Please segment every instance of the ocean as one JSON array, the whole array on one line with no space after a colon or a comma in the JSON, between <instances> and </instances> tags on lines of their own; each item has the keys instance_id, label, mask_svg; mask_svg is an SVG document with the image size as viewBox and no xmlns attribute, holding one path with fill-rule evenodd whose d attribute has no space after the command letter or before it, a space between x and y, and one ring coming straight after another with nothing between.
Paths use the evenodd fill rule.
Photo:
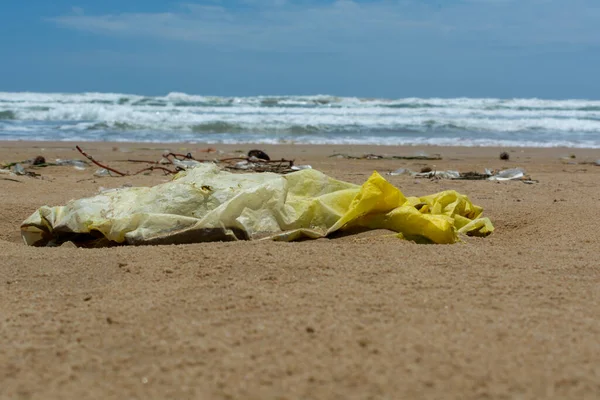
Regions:
<instances>
[{"instance_id":1,"label":"ocean","mask_svg":"<svg viewBox=\"0 0 600 400\"><path fill-rule=\"evenodd\" d=\"M174 93L156 97L111 93L16 93L0 92L0 140L182 142L227 143L271 143L409 145L532 147L559 147L600 148L600 100L566 100L467 98L408 98L390 99L339 97L323 95L301 96L214 97Z\"/></svg>"}]
</instances>

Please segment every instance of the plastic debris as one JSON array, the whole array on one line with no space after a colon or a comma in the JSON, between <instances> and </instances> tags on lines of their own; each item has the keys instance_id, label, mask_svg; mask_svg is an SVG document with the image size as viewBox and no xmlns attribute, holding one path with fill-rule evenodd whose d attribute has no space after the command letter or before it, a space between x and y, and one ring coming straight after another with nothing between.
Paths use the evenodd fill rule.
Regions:
<instances>
[{"instance_id":1,"label":"plastic debris","mask_svg":"<svg viewBox=\"0 0 600 400\"><path fill-rule=\"evenodd\" d=\"M461 174L457 171L448 170L446 171L435 171L431 170L426 172L415 172L409 169L405 168L401 168L394 171L388 173L388 175L394 176L401 175L409 175L416 178L427 178L450 179L459 179Z\"/></svg>"},{"instance_id":2,"label":"plastic debris","mask_svg":"<svg viewBox=\"0 0 600 400\"><path fill-rule=\"evenodd\" d=\"M296 171L307 169L312 169L312 166L310 165L295 165L290 168L291 170Z\"/></svg>"},{"instance_id":3,"label":"plastic debris","mask_svg":"<svg viewBox=\"0 0 600 400\"><path fill-rule=\"evenodd\" d=\"M423 197L406 197L375 171L362 186L337 180L313 169L306 169L285 175L270 173L251 173L235 174L219 170L215 164L203 164L192 169L178 173L171 182L151 187L130 187L102 193L94 197L70 201L64 206L51 207L43 206L21 224L22 236L26 244L40 246L59 245L68 240L80 246L102 246L120 244L164 244L247 239L268 239L289 241L304 238L322 238L336 231L356 228L371 229L386 229L397 232L400 237L421 242L438 243L453 243L459 240L458 234L486 236L494 229L489 219L481 216L482 208L472 204L466 196L453 191L446 191Z\"/></svg>"},{"instance_id":4,"label":"plastic debris","mask_svg":"<svg viewBox=\"0 0 600 400\"><path fill-rule=\"evenodd\" d=\"M17 176L9 169L6 169L0 168L0 180L13 181L13 182L24 183L20 180L12 178ZM8 177L5 176L8 175Z\"/></svg>"},{"instance_id":5,"label":"plastic debris","mask_svg":"<svg viewBox=\"0 0 600 400\"><path fill-rule=\"evenodd\" d=\"M268 172L272 172L281 174L285 174L296 171L292 160L287 160L283 159L279 160L265 160L254 157L250 157L245 159L240 160L240 158L233 158L217 160L216 161L225 168L232 171L237 171Z\"/></svg>"},{"instance_id":6,"label":"plastic debris","mask_svg":"<svg viewBox=\"0 0 600 400\"><path fill-rule=\"evenodd\" d=\"M15 164L12 168L13 168L13 172L17 175L26 175L27 173L22 165L18 163L19 164Z\"/></svg>"},{"instance_id":7,"label":"plastic debris","mask_svg":"<svg viewBox=\"0 0 600 400\"><path fill-rule=\"evenodd\" d=\"M430 155L424 152L417 152L411 156L404 156L369 154L365 154L361 156L354 156L343 153L336 153L329 156L329 157L334 158L357 159L380 160L378 159L393 160L441 160L442 158L440 154Z\"/></svg>"},{"instance_id":8,"label":"plastic debris","mask_svg":"<svg viewBox=\"0 0 600 400\"><path fill-rule=\"evenodd\" d=\"M201 162L191 159L186 159L180 160L176 158L172 159L172 164L178 168L185 170L189 168L193 168L201 164Z\"/></svg>"},{"instance_id":9,"label":"plastic debris","mask_svg":"<svg viewBox=\"0 0 600 400\"><path fill-rule=\"evenodd\" d=\"M60 159L56 159L55 164L55 165L62 166L68 166L81 167L85 168L89 165L87 162L80 160L70 159L64 160Z\"/></svg>"},{"instance_id":10,"label":"plastic debris","mask_svg":"<svg viewBox=\"0 0 600 400\"><path fill-rule=\"evenodd\" d=\"M449 170L446 171L436 171L424 172L414 173L413 176L417 178L428 178L449 179L459 179L461 174L457 171Z\"/></svg>"},{"instance_id":11,"label":"plastic debris","mask_svg":"<svg viewBox=\"0 0 600 400\"><path fill-rule=\"evenodd\" d=\"M519 168L515 168L511 169L508 169L500 171L497 173L489 177L488 180L499 180L497 181L511 180L520 179L524 177L524 170L523 170Z\"/></svg>"},{"instance_id":12,"label":"plastic debris","mask_svg":"<svg viewBox=\"0 0 600 400\"><path fill-rule=\"evenodd\" d=\"M416 178L443 179L466 180L493 180L497 181L516 180L520 180L526 183L536 183L538 182L527 177L524 170L520 168L515 168L497 171L486 169L484 173L474 172L462 172L451 170L441 171L415 172L405 168L400 168L387 174L393 176L400 175L409 175Z\"/></svg>"},{"instance_id":13,"label":"plastic debris","mask_svg":"<svg viewBox=\"0 0 600 400\"><path fill-rule=\"evenodd\" d=\"M110 172L106 169L105 168L101 168L95 171L94 176L103 177L107 176L111 176Z\"/></svg>"},{"instance_id":14,"label":"plastic debris","mask_svg":"<svg viewBox=\"0 0 600 400\"><path fill-rule=\"evenodd\" d=\"M396 170L388 173L388 175L394 176L401 175L406 175L404 174L412 175L413 173L414 172L409 169L405 168L400 168Z\"/></svg>"},{"instance_id":15,"label":"plastic debris","mask_svg":"<svg viewBox=\"0 0 600 400\"><path fill-rule=\"evenodd\" d=\"M27 169L19 162L15 162L13 163L7 164L1 167L0 168L0 174L4 174L12 176L25 176L32 177L36 178L40 176L40 175L33 171ZM15 179L3 178L3 180L13 180ZM17 181L20 182L22 181Z\"/></svg>"},{"instance_id":16,"label":"plastic debris","mask_svg":"<svg viewBox=\"0 0 600 400\"><path fill-rule=\"evenodd\" d=\"M251 164L250 165L249 161L243 160L245 161L241 161L234 164L232 168L243 170L245 170L249 169Z\"/></svg>"}]
</instances>

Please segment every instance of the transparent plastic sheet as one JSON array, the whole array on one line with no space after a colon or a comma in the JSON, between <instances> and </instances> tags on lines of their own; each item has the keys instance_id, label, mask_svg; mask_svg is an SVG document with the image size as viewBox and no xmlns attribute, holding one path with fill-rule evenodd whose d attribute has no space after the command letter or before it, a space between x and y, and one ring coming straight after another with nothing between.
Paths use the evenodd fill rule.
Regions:
<instances>
[{"instance_id":1,"label":"transparent plastic sheet","mask_svg":"<svg viewBox=\"0 0 600 400\"><path fill-rule=\"evenodd\" d=\"M285 175L270 173L253 173L235 174L219 170L214 164L203 164L177 174L171 182L151 187L128 187L105 192L93 197L70 201L67 205L54 207L43 206L24 221L21 227L23 239L27 245L52 246L71 241L80 246L100 246L120 244L146 244L191 243L209 241L257 239L293 240L324 237L334 232L353 228L386 229L399 233L401 237L435 243L455 243L459 234L485 236L494 230L489 219L481 217L482 209L472 204L466 196L453 191L446 191L423 197L407 197L376 172L361 186L337 180L313 169L306 169Z\"/></svg>"}]
</instances>

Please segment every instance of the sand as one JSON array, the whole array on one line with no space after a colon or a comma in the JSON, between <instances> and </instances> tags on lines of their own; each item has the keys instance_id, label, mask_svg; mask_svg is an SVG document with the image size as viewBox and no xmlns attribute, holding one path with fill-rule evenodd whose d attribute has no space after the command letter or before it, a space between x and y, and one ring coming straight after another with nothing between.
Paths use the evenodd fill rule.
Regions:
<instances>
[{"instance_id":1,"label":"sand","mask_svg":"<svg viewBox=\"0 0 600 400\"><path fill-rule=\"evenodd\" d=\"M309 399L449 398L589 399L600 398L600 250L598 228L600 221L600 167L580 163L600 158L598 150L540 149L510 149L511 161L498 160L501 149L283 145L259 146L274 158L293 158L338 178L361 184L375 169L383 173L402 167L471 170L522 166L539 183L430 180L399 176L387 177L407 195L422 195L452 188L469 195L493 221L497 230L488 238L470 238L456 245L420 245L385 236L384 230L297 243L241 242L94 249L25 247L20 238L19 224L41 205L61 205L70 199L97 194L100 188L157 184L169 179L156 171L150 176L94 178L95 168L49 167L38 170L43 179L0 176L0 395L4 398L62 399L73 398L170 398ZM84 143L84 148L98 159L132 172L139 166L117 161L129 158L157 159L165 148L202 157L204 145ZM17 161L43 155L50 161L59 158L81 158L71 143L1 142L0 162ZM443 155L442 161L356 160L329 158L332 153L411 155L420 150ZM224 151L257 147L210 145ZM574 153L577 164L566 164L559 158Z\"/></svg>"}]
</instances>

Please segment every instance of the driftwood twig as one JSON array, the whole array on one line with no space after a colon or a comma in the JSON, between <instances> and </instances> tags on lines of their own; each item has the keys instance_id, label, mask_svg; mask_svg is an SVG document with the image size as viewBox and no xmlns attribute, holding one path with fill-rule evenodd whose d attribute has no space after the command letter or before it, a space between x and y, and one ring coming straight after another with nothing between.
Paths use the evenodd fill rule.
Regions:
<instances>
[{"instance_id":1,"label":"driftwood twig","mask_svg":"<svg viewBox=\"0 0 600 400\"><path fill-rule=\"evenodd\" d=\"M161 170L165 172L165 176L168 172L168 174L175 174L176 172L177 171L173 171L165 167L159 166L152 166L145 168L134 173L131 175L137 175L143 172L157 170Z\"/></svg>"},{"instance_id":2,"label":"driftwood twig","mask_svg":"<svg viewBox=\"0 0 600 400\"><path fill-rule=\"evenodd\" d=\"M178 171L173 171L165 167L159 166L154 165L140 170L132 174L128 173L125 173L110 167L99 162L80 148L78 145L76 148L79 152L93 163L98 166L121 176L137 175L143 172L157 170L161 170L166 173L170 174L174 174ZM153 162L141 160L129 160L132 162L143 162L148 163L157 164L157 162ZM189 153L187 154L191 157Z\"/></svg>"},{"instance_id":3,"label":"driftwood twig","mask_svg":"<svg viewBox=\"0 0 600 400\"><path fill-rule=\"evenodd\" d=\"M135 159L121 160L126 162L147 164L151 165L133 173L123 172L101 163L85 152L79 145L75 148L84 156L94 164L120 176L130 176L149 171L160 170L167 174L175 174L179 171L184 170L194 165L185 165L185 161L206 162L214 162L229 170L260 172L273 172L283 174L293 172L294 160L279 159L277 160L270 160L267 155L263 153L266 159L253 156L252 152L257 152L256 150L249 152L249 155L244 157L233 157L210 160L201 160L194 158L191 153L183 154L168 152L162 154L163 159L159 161L155 161ZM175 170L159 165L162 164L169 164L174 166Z\"/></svg>"},{"instance_id":4,"label":"driftwood twig","mask_svg":"<svg viewBox=\"0 0 600 400\"><path fill-rule=\"evenodd\" d=\"M121 176L125 176L129 174L127 174L112 168L102 164L97 161L91 156L89 155L85 152L77 145L76 144L76 148L79 152L93 163L98 166L107 170L115 173Z\"/></svg>"}]
</instances>

